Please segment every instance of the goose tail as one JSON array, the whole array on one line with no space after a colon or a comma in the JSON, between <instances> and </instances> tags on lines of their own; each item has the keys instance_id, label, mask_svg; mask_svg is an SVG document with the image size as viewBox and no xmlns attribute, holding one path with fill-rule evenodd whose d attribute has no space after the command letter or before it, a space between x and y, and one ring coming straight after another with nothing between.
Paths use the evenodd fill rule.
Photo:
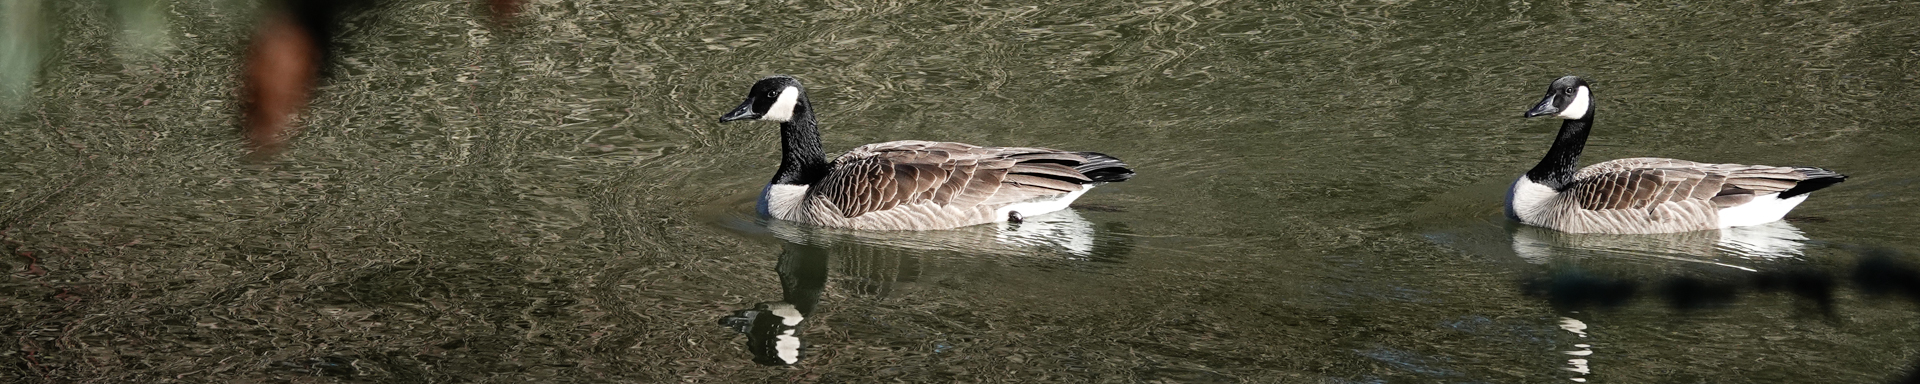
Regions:
<instances>
[{"instance_id":1,"label":"goose tail","mask_svg":"<svg viewBox=\"0 0 1920 384\"><path fill-rule=\"evenodd\" d=\"M1075 167L1075 170L1081 173L1093 181L1100 183L1126 181L1136 174L1127 165L1117 158L1105 154L1094 152L1078 152L1078 154L1086 158L1086 161Z\"/></svg>"},{"instance_id":2,"label":"goose tail","mask_svg":"<svg viewBox=\"0 0 1920 384\"><path fill-rule=\"evenodd\" d=\"M1844 181L1848 176L1826 169L1813 167L1794 167L1798 171L1807 176L1807 179L1800 181L1793 187L1780 193L1778 197L1784 199L1813 192Z\"/></svg>"}]
</instances>

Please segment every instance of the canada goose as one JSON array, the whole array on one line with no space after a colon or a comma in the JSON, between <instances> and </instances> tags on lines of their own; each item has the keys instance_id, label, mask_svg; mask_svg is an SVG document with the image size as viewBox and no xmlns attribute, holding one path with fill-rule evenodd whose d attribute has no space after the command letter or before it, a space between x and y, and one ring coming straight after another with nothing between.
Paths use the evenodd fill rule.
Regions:
<instances>
[{"instance_id":1,"label":"canada goose","mask_svg":"<svg viewBox=\"0 0 1920 384\"><path fill-rule=\"evenodd\" d=\"M1019 219L1063 209L1089 189L1101 183L1125 181L1135 173L1117 158L1098 153L1063 151L1045 148L983 147L953 142L895 141L859 146L828 164L822 148L812 108L800 82L793 77L776 75L756 81L742 104L718 119L722 122L751 119L781 123L782 159L776 174L758 199L757 211L772 218L825 226L872 230L932 230Z\"/></svg>"},{"instance_id":2,"label":"canada goose","mask_svg":"<svg viewBox=\"0 0 1920 384\"><path fill-rule=\"evenodd\" d=\"M1543 159L1513 183L1506 196L1506 215L1522 223L1575 233L1645 234L1690 231L1754 225L1777 221L1812 192L1843 181L1846 176L1822 168L1699 163L1665 158L1632 158L1613 160L1575 169L1594 119L1594 102L1587 82L1576 76L1564 76L1551 83L1544 99L1525 113L1524 117L1553 116L1564 120L1557 137Z\"/></svg>"}]
</instances>

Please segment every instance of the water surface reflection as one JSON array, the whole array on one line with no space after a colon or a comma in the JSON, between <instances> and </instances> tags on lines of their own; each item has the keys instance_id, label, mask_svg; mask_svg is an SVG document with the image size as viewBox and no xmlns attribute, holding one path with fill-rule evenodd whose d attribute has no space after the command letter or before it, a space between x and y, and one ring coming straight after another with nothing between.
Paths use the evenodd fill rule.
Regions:
<instances>
[{"instance_id":1,"label":"water surface reflection","mask_svg":"<svg viewBox=\"0 0 1920 384\"><path fill-rule=\"evenodd\" d=\"M719 323L747 336L746 349L754 355L754 361L764 365L783 365L799 363L805 345L799 336L800 328L815 311L827 281L828 253L820 247L787 242L782 249L776 269L782 288L781 300L757 303L753 308L739 310L720 319Z\"/></svg>"},{"instance_id":2,"label":"water surface reflection","mask_svg":"<svg viewBox=\"0 0 1920 384\"><path fill-rule=\"evenodd\" d=\"M1587 258L1600 258L1655 267L1671 263L1701 264L1755 272L1755 265L1803 257L1810 240L1801 229L1786 221L1774 222L1761 225L1704 231L1635 235L1589 234L1569 233L1493 219L1462 223L1458 226L1428 231L1422 234L1429 240L1465 252L1541 265Z\"/></svg>"},{"instance_id":3,"label":"water surface reflection","mask_svg":"<svg viewBox=\"0 0 1920 384\"><path fill-rule=\"evenodd\" d=\"M1842 265L1781 264L1760 266L1756 269L1717 269L1715 274L1697 271L1629 272L1617 270L1598 271L1566 263L1548 266L1542 274L1520 285L1522 293L1551 302L1564 316L1559 319L1559 327L1578 337L1573 349L1560 351L1567 356L1568 366L1561 369L1579 374L1570 380L1584 383L1593 372L1592 360L1598 347L1607 347L1606 339L1594 336L1589 322L1575 317L1619 318L1636 301L1664 302L1670 319L1685 327L1714 327L1711 323L1696 322L1718 316L1751 316L1751 304L1744 310L1731 310L1734 301L1768 302L1767 296L1788 296L1804 326L1834 325L1843 321L1842 314L1853 316L1869 312L1887 302L1920 303L1920 272L1913 259L1891 250L1873 247L1849 246L1855 257L1841 257ZM1851 311L1843 311L1838 305L1848 290L1861 293ZM1911 383L1920 378L1920 369L1910 369L1894 382ZM1793 337L1782 334L1758 335L1763 341L1786 341ZM1715 344L1731 344L1738 340L1721 340ZM1621 328L1637 327L1632 324L1616 324ZM1630 356L1637 351L1624 351Z\"/></svg>"},{"instance_id":4,"label":"water surface reflection","mask_svg":"<svg viewBox=\"0 0 1920 384\"><path fill-rule=\"evenodd\" d=\"M375 17L345 19L335 76L315 94L294 146L271 164L240 164L235 75L260 2L165 2L167 49L128 55L107 5L39 0L38 10L0 17L65 26L0 62L0 98L31 99L0 110L0 280L0 331L9 337L0 382L596 381L601 382L1565 382L1573 344L1591 344L1591 382L1875 382L1914 363L1920 331L1909 305L1863 306L1852 290L1835 290L1838 322L1784 294L1755 295L1754 280L1775 267L1848 265L1834 244L1920 245L1916 157L1914 66L1920 4L1882 1L1536 2L903 2L527 1L510 28L494 28L479 2L391 2ZM765 369L715 319L758 302L786 302L776 274L782 236L745 215L750 195L710 216L702 207L761 189L779 153L775 130L717 126L710 117L739 100L738 85L775 72L816 81L828 149L901 139L1105 149L1156 176L1096 189L1081 201L1125 210L1075 209L1093 228L1092 245L1009 246L988 226L954 239L793 236L830 254L818 304L795 334L810 344L800 369ZM1498 198L1552 138L1552 129L1520 121L1512 108L1538 96L1536 80L1570 74L1604 81L1606 105L1617 106L1588 154L1590 161L1649 155L1735 163L1822 164L1859 176L1796 209L1832 220L1792 222L1806 234L1798 257L1756 257L1710 240L1654 257L1542 238L1556 253L1543 265L1518 255ZM1613 308L1593 300L1567 309L1515 287L1541 276L1633 292ZM1737 303L1676 314L1657 295L1675 275L1701 280L1669 289L1718 299L1732 283ZM1588 324L1584 340L1557 326L1564 316Z\"/></svg>"},{"instance_id":5,"label":"water surface reflection","mask_svg":"<svg viewBox=\"0 0 1920 384\"><path fill-rule=\"evenodd\" d=\"M1513 252L1517 257L1532 263L1541 264L1550 263L1557 257L1592 257L1597 256L1632 257L1704 263L1751 271L1750 267L1719 261L1725 259L1763 260L1803 256L1807 237L1798 229L1785 221L1755 226L1728 228L1716 230L1642 235L1576 234L1523 225L1508 225Z\"/></svg>"},{"instance_id":6,"label":"water surface reflection","mask_svg":"<svg viewBox=\"0 0 1920 384\"><path fill-rule=\"evenodd\" d=\"M1546 339L1544 351L1562 362L1558 369L1569 382L1589 382L1616 360L1649 352L1633 350L1618 338L1633 331L1612 328L1644 326L1620 322L1616 313L1598 313L1594 310L1626 308L1636 301L1651 299L1681 312L1727 307L1742 294L1784 292L1809 305L1813 313L1832 313L1834 274L1810 270L1809 243L1815 243L1800 229L1788 221L1716 230L1642 235L1575 234L1518 224L1495 217L1448 220L1437 229L1422 232L1425 239L1464 252L1505 261L1522 280L1516 286L1521 294L1548 302L1557 316L1538 319L1540 326L1558 327L1566 333Z\"/></svg>"},{"instance_id":7,"label":"water surface reflection","mask_svg":"<svg viewBox=\"0 0 1920 384\"><path fill-rule=\"evenodd\" d=\"M984 255L1055 257L1068 260L1083 260L1118 262L1128 253L1131 241L1123 223L1108 223L1102 230L1073 210L1069 209L1029 218L1021 223L1002 222L940 231L861 231L819 227L783 221L755 221L768 233L785 241L824 246L848 243L915 251L945 251Z\"/></svg>"},{"instance_id":8,"label":"water surface reflection","mask_svg":"<svg viewBox=\"0 0 1920 384\"><path fill-rule=\"evenodd\" d=\"M897 293L904 286L916 282L923 273L922 255L932 251L947 251L971 257L1012 257L1052 263L1119 262L1131 251L1130 233L1113 229L1103 231L1071 209L1028 218L1022 223L1001 223L935 231L858 231L814 226L784 221L727 215L720 224L747 234L770 235L780 240L781 247L775 269L782 290L780 301L761 302L721 318L718 323L746 336L745 347L754 356L753 361L765 365L789 365L799 363L807 355L804 328L813 323L829 278L829 260L839 258L841 282L854 295L886 297Z\"/></svg>"}]
</instances>

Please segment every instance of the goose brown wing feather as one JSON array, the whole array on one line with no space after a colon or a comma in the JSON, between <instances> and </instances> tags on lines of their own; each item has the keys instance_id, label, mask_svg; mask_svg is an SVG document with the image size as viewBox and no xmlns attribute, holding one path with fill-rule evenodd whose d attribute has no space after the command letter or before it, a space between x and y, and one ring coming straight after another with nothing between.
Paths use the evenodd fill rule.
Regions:
<instances>
[{"instance_id":1,"label":"goose brown wing feather","mask_svg":"<svg viewBox=\"0 0 1920 384\"><path fill-rule=\"evenodd\" d=\"M899 175L890 163L871 159L857 159L853 161L838 161L832 172L820 182L811 188L809 193L829 202L843 212L863 212L890 209L899 201L893 198Z\"/></svg>"},{"instance_id":2,"label":"goose brown wing feather","mask_svg":"<svg viewBox=\"0 0 1920 384\"><path fill-rule=\"evenodd\" d=\"M1092 181L1074 168L1062 164L1052 163L1021 162L1015 165L1010 171L1012 173L1059 179L1065 181L1072 181L1076 185Z\"/></svg>"},{"instance_id":3,"label":"goose brown wing feather","mask_svg":"<svg viewBox=\"0 0 1920 384\"><path fill-rule=\"evenodd\" d=\"M1582 169L1576 176L1575 185L1568 191L1583 210L1648 209L1663 203L1705 199L1722 208L1750 202L1754 197L1784 191L1792 188L1809 176L1795 168L1733 164L1710 164L1671 159L1647 158L1633 158L1605 162Z\"/></svg>"},{"instance_id":4,"label":"goose brown wing feather","mask_svg":"<svg viewBox=\"0 0 1920 384\"><path fill-rule=\"evenodd\" d=\"M1716 196L1709 199L1716 207L1722 208L1740 205L1750 202L1757 196L1748 192L1744 194L1732 194Z\"/></svg>"},{"instance_id":5,"label":"goose brown wing feather","mask_svg":"<svg viewBox=\"0 0 1920 384\"><path fill-rule=\"evenodd\" d=\"M1697 192L1703 190L1718 191L1721 178L1697 169L1652 168L1648 169L1624 169L1611 172L1589 174L1586 178L1578 179L1573 187L1568 191L1583 210L1635 209L1647 209L1665 203L1699 198Z\"/></svg>"},{"instance_id":6,"label":"goose brown wing feather","mask_svg":"<svg viewBox=\"0 0 1920 384\"><path fill-rule=\"evenodd\" d=\"M1079 188L1080 184L1064 181L1058 179L1021 174L1009 174L1006 178L1006 183L1011 183L1016 185L1047 189L1057 193L1067 193Z\"/></svg>"},{"instance_id":7,"label":"goose brown wing feather","mask_svg":"<svg viewBox=\"0 0 1920 384\"><path fill-rule=\"evenodd\" d=\"M1682 201L1690 199L1711 199L1721 192L1720 186L1724 185L1726 180L1726 176L1721 174L1708 174L1698 182L1691 185L1685 194L1675 194L1668 201Z\"/></svg>"},{"instance_id":8,"label":"goose brown wing feather","mask_svg":"<svg viewBox=\"0 0 1920 384\"><path fill-rule=\"evenodd\" d=\"M1727 181L1728 185L1735 186L1743 189L1771 193L1783 191L1791 188L1801 180L1795 179L1777 178L1777 175L1756 175L1754 176L1730 176Z\"/></svg>"},{"instance_id":9,"label":"goose brown wing feather","mask_svg":"<svg viewBox=\"0 0 1920 384\"><path fill-rule=\"evenodd\" d=\"M808 192L832 205L842 217L851 218L874 212L889 210L901 205L929 202L945 206L970 206L1003 204L1074 191L1092 180L1071 167L1087 160L1076 153L1039 148L994 148L942 142L904 141L873 144L854 149L836 160L831 172Z\"/></svg>"},{"instance_id":10,"label":"goose brown wing feather","mask_svg":"<svg viewBox=\"0 0 1920 384\"><path fill-rule=\"evenodd\" d=\"M1007 148L1011 153L1006 157L1023 162L1032 162L1050 160L1077 164L1088 160L1083 156L1076 153L1059 151L1050 149L1040 148Z\"/></svg>"}]
</instances>

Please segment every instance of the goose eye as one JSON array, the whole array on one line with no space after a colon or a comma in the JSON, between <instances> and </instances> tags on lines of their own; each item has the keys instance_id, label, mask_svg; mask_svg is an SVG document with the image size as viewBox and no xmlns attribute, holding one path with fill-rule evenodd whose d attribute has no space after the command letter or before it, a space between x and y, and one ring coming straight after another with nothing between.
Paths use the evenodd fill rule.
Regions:
<instances>
[{"instance_id":1,"label":"goose eye","mask_svg":"<svg viewBox=\"0 0 1920 384\"><path fill-rule=\"evenodd\" d=\"M770 98L777 98L778 96L778 92L776 91L769 91L766 95L765 97Z\"/></svg>"},{"instance_id":2,"label":"goose eye","mask_svg":"<svg viewBox=\"0 0 1920 384\"><path fill-rule=\"evenodd\" d=\"M1564 94L1569 95L1574 95L1575 93L1575 89L1573 88L1568 88L1563 91Z\"/></svg>"}]
</instances>

